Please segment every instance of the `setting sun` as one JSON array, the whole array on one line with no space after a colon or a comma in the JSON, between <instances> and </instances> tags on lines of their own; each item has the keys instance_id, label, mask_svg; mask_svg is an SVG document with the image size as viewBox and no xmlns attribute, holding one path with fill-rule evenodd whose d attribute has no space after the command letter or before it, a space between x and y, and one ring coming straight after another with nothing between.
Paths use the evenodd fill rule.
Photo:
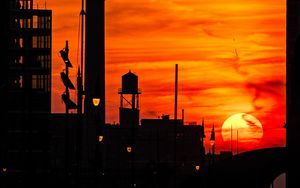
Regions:
<instances>
[{"instance_id":1,"label":"setting sun","mask_svg":"<svg viewBox=\"0 0 300 188\"><path fill-rule=\"evenodd\" d=\"M229 143L233 141L243 143L241 144L247 145L248 149L252 148L258 144L263 136L263 128L261 122L253 116L249 114L243 113L239 113L233 115L226 119L222 126L222 137L224 141Z\"/></svg>"}]
</instances>

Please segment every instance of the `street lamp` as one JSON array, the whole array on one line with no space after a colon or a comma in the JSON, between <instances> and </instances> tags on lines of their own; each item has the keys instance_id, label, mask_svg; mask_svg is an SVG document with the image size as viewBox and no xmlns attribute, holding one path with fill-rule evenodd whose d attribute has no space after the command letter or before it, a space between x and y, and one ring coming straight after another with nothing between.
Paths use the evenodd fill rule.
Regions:
<instances>
[{"instance_id":1,"label":"street lamp","mask_svg":"<svg viewBox=\"0 0 300 188\"><path fill-rule=\"evenodd\" d=\"M92 98L92 102L94 106L94 107L98 108L100 104L100 98L95 96ZM101 130L101 129L100 127L100 131L97 131L98 138L98 142L102 142L104 137L103 136ZM97 118L99 114L97 114L96 117L97 121L99 119ZM96 125L97 127L99 122L95 122L98 124ZM98 128L96 129L98 130Z\"/></svg>"},{"instance_id":2,"label":"street lamp","mask_svg":"<svg viewBox=\"0 0 300 188\"><path fill-rule=\"evenodd\" d=\"M103 140L103 135L99 135L98 138L98 142L102 142Z\"/></svg>"},{"instance_id":3,"label":"street lamp","mask_svg":"<svg viewBox=\"0 0 300 188\"><path fill-rule=\"evenodd\" d=\"M94 97L93 95L92 102L93 105L96 109L95 119L96 127L97 140L96 147L96 159L97 173L98 175L98 173L102 175L104 174L102 171L102 152L101 154L103 140L104 138L102 131L102 126L99 124L100 122L99 118L100 114L100 99L96 94Z\"/></svg>"},{"instance_id":4,"label":"street lamp","mask_svg":"<svg viewBox=\"0 0 300 188\"><path fill-rule=\"evenodd\" d=\"M136 187L134 173L134 153L132 145L128 145L126 148L126 150L128 154L130 157L130 161L131 177L131 184L130 182L131 186L129 187Z\"/></svg>"},{"instance_id":5,"label":"street lamp","mask_svg":"<svg viewBox=\"0 0 300 188\"><path fill-rule=\"evenodd\" d=\"M97 107L99 106L100 102L100 98L98 97L93 97L92 100L94 106Z\"/></svg>"},{"instance_id":6,"label":"street lamp","mask_svg":"<svg viewBox=\"0 0 300 188\"><path fill-rule=\"evenodd\" d=\"M127 146L126 150L127 150L128 153L131 153L132 151L132 147L131 146Z\"/></svg>"},{"instance_id":7,"label":"street lamp","mask_svg":"<svg viewBox=\"0 0 300 188\"><path fill-rule=\"evenodd\" d=\"M198 171L200 170L200 165L195 165L195 170Z\"/></svg>"}]
</instances>

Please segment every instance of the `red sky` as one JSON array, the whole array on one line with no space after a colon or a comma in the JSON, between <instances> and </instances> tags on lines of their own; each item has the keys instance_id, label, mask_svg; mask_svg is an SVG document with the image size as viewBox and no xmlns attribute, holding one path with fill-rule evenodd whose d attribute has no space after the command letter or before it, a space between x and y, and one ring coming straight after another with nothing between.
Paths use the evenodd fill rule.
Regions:
<instances>
[{"instance_id":1,"label":"red sky","mask_svg":"<svg viewBox=\"0 0 300 188\"><path fill-rule=\"evenodd\" d=\"M197 121L199 124L204 117L208 139L213 122L216 128L216 149L230 149L222 140L220 130L224 121L233 114L241 112L250 113L262 122L264 135L258 147L285 146L285 131L282 127L285 121L285 14L286 6L284 0L178 0L106 0L106 116L107 122L118 122L119 97L117 92L121 85L121 76L130 70L139 76L139 86L142 90L141 101L141 118L156 118L164 114L170 114L173 119L175 63L179 65L179 97L178 110L185 109L185 122ZM77 67L80 59L78 52L78 43L79 15L81 8L81 0L67 0L61 1L47 0L47 8L53 11L52 105L52 112L64 112L64 106L61 100L60 96L64 89L58 73L65 67L57 52L65 46L65 40L69 40L70 52L70 58L74 67L70 73L74 84ZM246 144L240 144L240 152L249 149ZM40 8L45 0L38 0ZM70 95L75 99L75 92Z\"/></svg>"}]
</instances>

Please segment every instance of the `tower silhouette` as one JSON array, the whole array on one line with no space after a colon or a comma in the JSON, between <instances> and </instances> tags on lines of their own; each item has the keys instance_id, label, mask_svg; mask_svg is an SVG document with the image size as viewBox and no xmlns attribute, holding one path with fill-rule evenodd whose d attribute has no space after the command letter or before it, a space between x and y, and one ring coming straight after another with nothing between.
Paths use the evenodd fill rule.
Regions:
<instances>
[{"instance_id":1,"label":"tower silhouette","mask_svg":"<svg viewBox=\"0 0 300 188\"><path fill-rule=\"evenodd\" d=\"M120 109L119 107L120 112L119 115L120 125L128 128L133 126L135 127L139 125L139 111L140 113L139 106L139 96L141 93L139 89L138 88L138 78L135 74L130 71L128 73L122 76L122 87L119 91L120 97Z\"/></svg>"}]
</instances>

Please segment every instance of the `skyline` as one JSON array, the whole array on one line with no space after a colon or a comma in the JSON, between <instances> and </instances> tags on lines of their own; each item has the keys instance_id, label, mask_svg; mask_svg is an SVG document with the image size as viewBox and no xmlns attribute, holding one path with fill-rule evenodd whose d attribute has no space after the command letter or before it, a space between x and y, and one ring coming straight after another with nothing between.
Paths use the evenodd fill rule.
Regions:
<instances>
[{"instance_id":1,"label":"skyline","mask_svg":"<svg viewBox=\"0 0 300 188\"><path fill-rule=\"evenodd\" d=\"M260 2L251 0L243 1L242 5L235 1L216 1L212 2L194 1L168 1L160 2L152 0L146 1L130 1L112 0L106 2L106 98L107 122L118 122L118 113L114 113L119 108L119 98L117 91L121 86L121 76L131 70L139 76L139 86L142 90L141 101L141 118L155 118L163 114L173 115L174 103L174 65L179 64L179 87L178 110L185 109L185 120L190 121L197 121L199 124L204 117L207 137L213 122L216 127L216 146L221 137L218 133L223 122L232 114L243 112L251 114L261 121L264 129L264 137L259 147L281 146L285 144L285 131L282 127L285 121L285 2L281 0ZM47 1L47 8L52 9L53 13L52 106L52 112L64 112L64 106L60 99L60 95L64 89L59 77L63 64L57 52L63 47L65 40L69 40L71 61L75 67L69 72L74 83L76 74L79 12L81 8L81 1L75 1L67 1L63 3ZM146 107L151 106L151 110ZM146 75L154 75L150 77Z\"/></svg>"}]
</instances>

